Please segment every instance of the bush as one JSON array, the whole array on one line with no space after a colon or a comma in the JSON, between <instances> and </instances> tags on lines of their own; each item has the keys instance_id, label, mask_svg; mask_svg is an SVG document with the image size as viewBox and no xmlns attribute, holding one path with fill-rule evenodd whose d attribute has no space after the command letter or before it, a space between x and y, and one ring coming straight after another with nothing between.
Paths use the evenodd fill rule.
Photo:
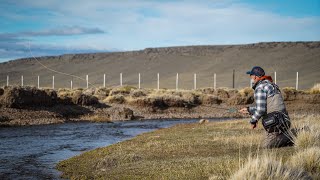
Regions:
<instances>
[{"instance_id":1,"label":"bush","mask_svg":"<svg viewBox=\"0 0 320 180\"><path fill-rule=\"evenodd\" d=\"M109 96L112 96L120 94L122 95L126 95L130 94L130 93L132 89L136 89L135 87L131 86L121 86L123 87L118 87L114 88L110 91Z\"/></svg>"},{"instance_id":2,"label":"bush","mask_svg":"<svg viewBox=\"0 0 320 180\"><path fill-rule=\"evenodd\" d=\"M111 90L110 88L99 88L95 90L94 95L98 97L100 99L105 99L108 95L109 97L109 94Z\"/></svg>"},{"instance_id":3,"label":"bush","mask_svg":"<svg viewBox=\"0 0 320 180\"><path fill-rule=\"evenodd\" d=\"M134 97L134 98L147 96L147 91L146 90L138 89L133 89L132 91L131 89L130 96L133 97Z\"/></svg>"},{"instance_id":4,"label":"bush","mask_svg":"<svg viewBox=\"0 0 320 180\"><path fill-rule=\"evenodd\" d=\"M57 101L57 95L55 91L41 90L34 87L5 87L3 90L0 100L0 105L1 103L4 107L15 108L21 108L33 106L50 106L54 105Z\"/></svg>"},{"instance_id":5,"label":"bush","mask_svg":"<svg viewBox=\"0 0 320 180\"><path fill-rule=\"evenodd\" d=\"M222 103L222 100L218 97L214 95L203 95L201 96L200 97L201 103L204 104L209 105L218 104L218 105Z\"/></svg>"},{"instance_id":6,"label":"bush","mask_svg":"<svg viewBox=\"0 0 320 180\"><path fill-rule=\"evenodd\" d=\"M249 96L253 96L254 92L254 90L252 88L248 87L240 90L239 91L239 92L241 96L246 96L244 97Z\"/></svg>"},{"instance_id":7,"label":"bush","mask_svg":"<svg viewBox=\"0 0 320 180\"><path fill-rule=\"evenodd\" d=\"M296 100L298 92L298 91L291 87L286 87L282 89L282 93L284 101L291 101Z\"/></svg>"},{"instance_id":8,"label":"bush","mask_svg":"<svg viewBox=\"0 0 320 180\"><path fill-rule=\"evenodd\" d=\"M82 94L84 93L77 91L79 92L74 93L72 97L72 102L75 104L85 106L98 104L99 102L97 97L90 95Z\"/></svg>"},{"instance_id":9,"label":"bush","mask_svg":"<svg viewBox=\"0 0 320 180\"><path fill-rule=\"evenodd\" d=\"M105 102L112 103L122 104L126 102L126 100L124 96L120 94L116 94L118 95L109 96L104 100Z\"/></svg>"}]
</instances>

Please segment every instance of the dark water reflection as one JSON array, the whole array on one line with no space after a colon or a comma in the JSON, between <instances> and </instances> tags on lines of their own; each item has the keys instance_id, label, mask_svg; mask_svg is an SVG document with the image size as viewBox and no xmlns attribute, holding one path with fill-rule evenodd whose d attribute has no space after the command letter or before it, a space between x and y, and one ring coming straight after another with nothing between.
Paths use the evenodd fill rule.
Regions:
<instances>
[{"instance_id":1,"label":"dark water reflection","mask_svg":"<svg viewBox=\"0 0 320 180\"><path fill-rule=\"evenodd\" d=\"M60 173L55 169L55 165L60 161L82 153L82 152L105 146L134 137L139 134L161 128L165 128L180 123L190 123L198 121L193 119L191 120L160 120L138 121L107 123L89 123L85 122L35 126L23 127L0 127L0 179L59 179Z\"/></svg>"}]
</instances>

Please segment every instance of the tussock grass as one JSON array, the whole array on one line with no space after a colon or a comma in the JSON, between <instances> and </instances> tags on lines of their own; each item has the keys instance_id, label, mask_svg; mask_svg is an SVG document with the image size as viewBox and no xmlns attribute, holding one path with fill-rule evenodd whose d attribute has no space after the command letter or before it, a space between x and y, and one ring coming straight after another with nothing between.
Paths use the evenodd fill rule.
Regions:
<instances>
[{"instance_id":1,"label":"tussock grass","mask_svg":"<svg viewBox=\"0 0 320 180\"><path fill-rule=\"evenodd\" d=\"M262 157L258 157L253 159L249 158L248 162L244 165L244 167L239 170L234 174L232 175L230 179L233 180L271 180L275 179L290 180L310 180L311 178L308 174L308 173L300 169L295 169L291 167L289 167L282 163L282 161L274 158L275 155L270 154L272 155L265 155Z\"/></svg>"},{"instance_id":2,"label":"tussock grass","mask_svg":"<svg viewBox=\"0 0 320 180\"><path fill-rule=\"evenodd\" d=\"M126 102L126 100L124 96L125 95L119 94L115 94L117 95L109 96L104 100L103 101L107 103L113 103L122 104Z\"/></svg>"},{"instance_id":3,"label":"tussock grass","mask_svg":"<svg viewBox=\"0 0 320 180\"><path fill-rule=\"evenodd\" d=\"M299 122L295 122L294 125L297 136L294 138L295 146L298 149L303 149L311 147L316 146L320 147L320 127L319 118L315 116L308 116Z\"/></svg>"},{"instance_id":4,"label":"tussock grass","mask_svg":"<svg viewBox=\"0 0 320 180\"><path fill-rule=\"evenodd\" d=\"M254 91L252 88L248 87L246 88L242 88L244 89L239 90L239 94L242 96L246 96L253 95Z\"/></svg>"},{"instance_id":5,"label":"tussock grass","mask_svg":"<svg viewBox=\"0 0 320 180\"><path fill-rule=\"evenodd\" d=\"M301 168L306 171L310 173L314 179L320 178L320 148L318 147L312 147L298 152L291 157L288 162L291 166L297 168Z\"/></svg>"},{"instance_id":6,"label":"tussock grass","mask_svg":"<svg viewBox=\"0 0 320 180\"><path fill-rule=\"evenodd\" d=\"M116 87L112 88L112 89L109 94L109 96L112 96L120 94L125 95L129 95L131 91L131 90L136 89L136 87L130 86L119 86L121 87Z\"/></svg>"},{"instance_id":7,"label":"tussock grass","mask_svg":"<svg viewBox=\"0 0 320 180\"><path fill-rule=\"evenodd\" d=\"M320 83L317 83L319 84L315 84L310 90L309 93L312 94L320 94Z\"/></svg>"}]
</instances>

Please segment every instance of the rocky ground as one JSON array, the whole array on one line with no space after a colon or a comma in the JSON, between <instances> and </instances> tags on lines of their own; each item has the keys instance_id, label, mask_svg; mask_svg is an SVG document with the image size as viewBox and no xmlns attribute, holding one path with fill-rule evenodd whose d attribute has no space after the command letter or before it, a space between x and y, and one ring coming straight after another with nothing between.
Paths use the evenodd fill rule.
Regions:
<instances>
[{"instance_id":1,"label":"rocky ground","mask_svg":"<svg viewBox=\"0 0 320 180\"><path fill-rule=\"evenodd\" d=\"M6 87L0 90L0 126L27 125L32 125L60 123L75 121L109 122L119 120L131 120L177 118L203 118L232 117L239 118L244 117L235 110L249 105L253 102L253 92L251 89L235 90L226 90L222 89L214 90L211 88L202 89L191 91L158 90L144 89L136 89L132 87L122 87L94 89L89 89L85 90L81 89L74 90L60 89L56 91L50 90L43 90L31 87ZM294 89L283 89L283 94L289 114L320 114L320 94L317 92L295 91Z\"/></svg>"}]
</instances>

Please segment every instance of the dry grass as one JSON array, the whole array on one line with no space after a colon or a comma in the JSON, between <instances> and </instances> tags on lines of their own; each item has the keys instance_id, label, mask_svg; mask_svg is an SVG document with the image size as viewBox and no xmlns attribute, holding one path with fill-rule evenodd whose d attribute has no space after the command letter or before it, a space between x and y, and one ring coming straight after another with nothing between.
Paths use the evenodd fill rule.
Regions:
<instances>
[{"instance_id":1,"label":"dry grass","mask_svg":"<svg viewBox=\"0 0 320 180\"><path fill-rule=\"evenodd\" d=\"M295 169L291 167L289 167L284 164L283 164L281 160L275 158L276 155L275 155L271 153L271 155L265 155L261 157L258 157L253 159L249 158L248 162L244 165L244 167L239 170L234 174L232 175L230 179L235 180L271 180L275 179L290 180L307 180L311 179L307 172L304 171L300 169Z\"/></svg>"},{"instance_id":2,"label":"dry grass","mask_svg":"<svg viewBox=\"0 0 320 180\"><path fill-rule=\"evenodd\" d=\"M238 170L239 166L246 161L249 154L260 154L267 150L260 149L264 131L261 127L257 130L251 130L246 120L238 120L240 121L212 122L201 124L178 125L168 129L163 129L137 136L136 138L104 148L94 150L62 162L57 167L65 172L64 177L73 178L77 178L81 177L86 178L130 179L206 179L211 176L217 177L221 179L226 179ZM294 148L282 148L277 151L284 158L294 153Z\"/></svg>"},{"instance_id":3,"label":"dry grass","mask_svg":"<svg viewBox=\"0 0 320 180\"><path fill-rule=\"evenodd\" d=\"M246 96L253 95L254 92L252 88L248 87L246 88L242 88L244 89L239 90L239 94L242 96Z\"/></svg>"},{"instance_id":4,"label":"dry grass","mask_svg":"<svg viewBox=\"0 0 320 180\"><path fill-rule=\"evenodd\" d=\"M125 95L129 95L131 91L132 90L136 89L136 87L130 86L119 86L121 87L116 87L112 88L112 89L109 94L109 96L112 96L120 94Z\"/></svg>"},{"instance_id":5,"label":"dry grass","mask_svg":"<svg viewBox=\"0 0 320 180\"><path fill-rule=\"evenodd\" d=\"M126 102L126 100L124 96L125 95L119 94L115 94L117 95L109 96L104 100L104 102L109 103L113 103L122 104Z\"/></svg>"},{"instance_id":6,"label":"dry grass","mask_svg":"<svg viewBox=\"0 0 320 180\"><path fill-rule=\"evenodd\" d=\"M295 147L299 149L303 149L311 147L316 146L320 147L320 129L319 118L315 116L309 116L305 118L304 118L299 122L294 124L294 126L297 132L297 136L294 139L295 143Z\"/></svg>"},{"instance_id":7,"label":"dry grass","mask_svg":"<svg viewBox=\"0 0 320 180\"><path fill-rule=\"evenodd\" d=\"M247 120L236 120L234 121L199 123L179 125L166 129L162 129L140 135L132 139L106 147L87 152L83 154L61 162L57 165L58 169L64 172L63 177L74 179L209 179L250 179L310 179L308 175L304 170L314 174L319 171L310 170L310 167L317 166L317 160L312 164L305 167L298 165L299 160L292 160L294 159L303 158L307 161L314 162L310 161L319 155L315 150L307 150L297 155L295 147L289 147L270 150L261 148L264 131L261 126L256 130L251 130ZM295 124L305 123L310 121L319 124L320 117L313 116L309 117L294 117Z\"/></svg>"},{"instance_id":8,"label":"dry grass","mask_svg":"<svg viewBox=\"0 0 320 180\"><path fill-rule=\"evenodd\" d=\"M320 83L316 84L309 90L309 93L314 94L320 94Z\"/></svg>"},{"instance_id":9,"label":"dry grass","mask_svg":"<svg viewBox=\"0 0 320 180\"><path fill-rule=\"evenodd\" d=\"M312 147L298 152L289 159L288 163L293 167L297 168L301 168L310 173L314 179L316 179L320 177L320 148L318 147Z\"/></svg>"},{"instance_id":10,"label":"dry grass","mask_svg":"<svg viewBox=\"0 0 320 180\"><path fill-rule=\"evenodd\" d=\"M57 90L57 95L60 97L71 97L75 94L84 92L83 91L83 89L71 89L73 90L66 88L61 88Z\"/></svg>"}]
</instances>

